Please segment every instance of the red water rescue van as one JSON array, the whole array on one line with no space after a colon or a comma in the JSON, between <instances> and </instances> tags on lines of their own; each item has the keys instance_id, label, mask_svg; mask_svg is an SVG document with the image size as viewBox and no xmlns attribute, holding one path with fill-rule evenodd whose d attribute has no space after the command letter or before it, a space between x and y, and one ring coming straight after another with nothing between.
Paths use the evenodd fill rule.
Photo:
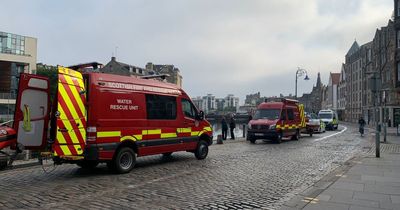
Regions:
<instances>
[{"instance_id":1,"label":"red water rescue van","mask_svg":"<svg viewBox=\"0 0 400 210\"><path fill-rule=\"evenodd\" d=\"M295 100L285 99L281 99L281 101L273 102L266 102L262 103L258 106L253 118L249 123L248 126L247 138L251 143L255 143L257 139L268 139L273 140L277 143L281 143L283 137L290 137L294 140L298 140L302 131L306 128L305 118L304 113L304 106Z\"/></svg>"},{"instance_id":2,"label":"red water rescue van","mask_svg":"<svg viewBox=\"0 0 400 210\"><path fill-rule=\"evenodd\" d=\"M85 168L95 167L102 162L107 163L108 167L119 173L129 172L135 165L136 157L159 154L168 156L177 151L183 151L194 152L196 159L205 159L208 153L208 147L212 142L212 129L209 122L204 119L204 113L196 108L186 93L180 88L175 85L151 79L147 79L98 73L89 73L85 74L63 67L58 67L58 90L54 102L50 108L49 83L48 78L27 74L21 74L15 114L14 127L17 144L23 145L25 149L48 151L47 154L51 154L56 164L73 163Z\"/></svg>"}]
</instances>

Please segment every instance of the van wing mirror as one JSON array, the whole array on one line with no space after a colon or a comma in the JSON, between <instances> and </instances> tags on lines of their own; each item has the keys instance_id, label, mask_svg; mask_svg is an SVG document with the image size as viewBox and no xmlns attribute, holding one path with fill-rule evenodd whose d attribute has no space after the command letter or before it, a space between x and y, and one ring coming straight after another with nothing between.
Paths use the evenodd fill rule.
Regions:
<instances>
[{"instance_id":1,"label":"van wing mirror","mask_svg":"<svg viewBox=\"0 0 400 210\"><path fill-rule=\"evenodd\" d=\"M196 115L196 119L199 120L204 120L204 112L203 111L199 111Z\"/></svg>"}]
</instances>

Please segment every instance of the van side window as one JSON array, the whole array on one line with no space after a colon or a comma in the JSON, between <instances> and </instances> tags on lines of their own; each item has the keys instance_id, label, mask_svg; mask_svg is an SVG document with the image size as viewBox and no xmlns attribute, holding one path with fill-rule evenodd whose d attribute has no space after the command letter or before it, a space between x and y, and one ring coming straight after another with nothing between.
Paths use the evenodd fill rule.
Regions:
<instances>
[{"instance_id":1,"label":"van side window","mask_svg":"<svg viewBox=\"0 0 400 210\"><path fill-rule=\"evenodd\" d=\"M289 109L287 110L288 120L294 120L294 116L293 109Z\"/></svg>"},{"instance_id":2,"label":"van side window","mask_svg":"<svg viewBox=\"0 0 400 210\"><path fill-rule=\"evenodd\" d=\"M171 96L166 96L156 95L146 94L146 100L147 118L150 119L176 119L176 111L177 109L176 98Z\"/></svg>"},{"instance_id":3,"label":"van side window","mask_svg":"<svg viewBox=\"0 0 400 210\"><path fill-rule=\"evenodd\" d=\"M281 120L286 120L287 116L286 118L286 109L283 109L281 115Z\"/></svg>"},{"instance_id":4,"label":"van side window","mask_svg":"<svg viewBox=\"0 0 400 210\"><path fill-rule=\"evenodd\" d=\"M190 101L186 99L182 99L182 109L184 116L195 119L196 113L196 111L194 107L190 102Z\"/></svg>"}]
</instances>

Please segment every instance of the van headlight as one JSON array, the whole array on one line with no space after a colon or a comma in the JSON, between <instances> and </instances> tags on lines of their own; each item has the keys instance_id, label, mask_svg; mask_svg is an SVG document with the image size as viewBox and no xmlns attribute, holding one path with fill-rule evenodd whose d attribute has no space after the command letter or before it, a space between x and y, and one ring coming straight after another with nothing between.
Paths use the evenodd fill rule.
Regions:
<instances>
[{"instance_id":1,"label":"van headlight","mask_svg":"<svg viewBox=\"0 0 400 210\"><path fill-rule=\"evenodd\" d=\"M272 125L268 128L271 130L277 129L276 128L276 124Z\"/></svg>"},{"instance_id":2,"label":"van headlight","mask_svg":"<svg viewBox=\"0 0 400 210\"><path fill-rule=\"evenodd\" d=\"M5 130L1 129L0 132L0 134L7 135L9 133Z\"/></svg>"},{"instance_id":3,"label":"van headlight","mask_svg":"<svg viewBox=\"0 0 400 210\"><path fill-rule=\"evenodd\" d=\"M252 129L252 126L249 122L248 125L248 129Z\"/></svg>"}]
</instances>

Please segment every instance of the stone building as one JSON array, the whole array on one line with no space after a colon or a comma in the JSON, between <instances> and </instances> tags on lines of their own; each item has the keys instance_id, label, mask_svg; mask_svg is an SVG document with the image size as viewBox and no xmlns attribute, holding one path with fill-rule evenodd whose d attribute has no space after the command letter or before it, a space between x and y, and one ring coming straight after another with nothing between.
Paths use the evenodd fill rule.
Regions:
<instances>
[{"instance_id":1,"label":"stone building","mask_svg":"<svg viewBox=\"0 0 400 210\"><path fill-rule=\"evenodd\" d=\"M170 76L166 77L166 79L167 82L175 84L180 87L182 87L182 79L183 79L180 73L180 70L173 65L162 65L154 64L150 62L149 61L146 65L146 69L152 71L153 71L157 74L161 74L160 75L164 74L168 74Z\"/></svg>"},{"instance_id":2,"label":"stone building","mask_svg":"<svg viewBox=\"0 0 400 210\"><path fill-rule=\"evenodd\" d=\"M318 73L317 81L315 86L313 86L311 93L307 94L303 94L303 96L299 98L298 99L300 103L304 104L305 108L305 111L314 113L318 113L319 110L321 110L323 89L324 88L322 83L321 80L320 73Z\"/></svg>"},{"instance_id":3,"label":"stone building","mask_svg":"<svg viewBox=\"0 0 400 210\"><path fill-rule=\"evenodd\" d=\"M326 103L324 107L321 108L325 109L329 109L337 111L338 105L338 86L340 79L340 73L330 73L329 81L327 86L326 87Z\"/></svg>"},{"instance_id":4,"label":"stone building","mask_svg":"<svg viewBox=\"0 0 400 210\"><path fill-rule=\"evenodd\" d=\"M369 42L361 46L355 40L349 50L345 56L344 70L345 74L345 83L346 88L344 93L346 98L345 111L345 120L351 122L357 122L362 115L367 122L368 122L371 117L370 112L367 107L369 103L367 103L367 96L371 93L367 92L370 91L367 87L368 75L370 75L365 72L371 72L372 70L371 60L372 56L371 52L372 42Z\"/></svg>"},{"instance_id":5,"label":"stone building","mask_svg":"<svg viewBox=\"0 0 400 210\"><path fill-rule=\"evenodd\" d=\"M343 120L345 119L346 105L346 77L344 64L342 64L342 68L341 69L339 82L338 87L338 106L337 111L339 119L339 120Z\"/></svg>"},{"instance_id":6,"label":"stone building","mask_svg":"<svg viewBox=\"0 0 400 210\"><path fill-rule=\"evenodd\" d=\"M103 73L113 74L127 76L142 76L149 75L150 73L150 71L146 69L128 64L120 62L116 60L116 57L111 57L111 61L106 64L103 68L99 69L100 72Z\"/></svg>"}]
</instances>

